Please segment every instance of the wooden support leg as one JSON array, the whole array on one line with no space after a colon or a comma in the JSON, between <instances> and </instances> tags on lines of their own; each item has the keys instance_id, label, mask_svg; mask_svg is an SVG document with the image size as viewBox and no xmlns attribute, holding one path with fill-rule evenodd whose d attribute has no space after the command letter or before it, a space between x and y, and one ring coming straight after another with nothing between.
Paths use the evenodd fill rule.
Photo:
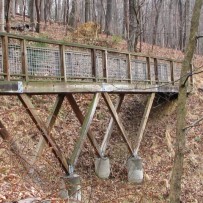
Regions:
<instances>
[{"instance_id":1,"label":"wooden support leg","mask_svg":"<svg viewBox=\"0 0 203 203\"><path fill-rule=\"evenodd\" d=\"M139 149L144 133L145 128L147 123L150 111L152 107L155 96L155 93L152 93L149 97L147 103L144 113L143 117L142 118L140 126L138 132L138 140L137 145L134 150L134 154L137 155Z\"/></svg>"},{"instance_id":2,"label":"wooden support leg","mask_svg":"<svg viewBox=\"0 0 203 203\"><path fill-rule=\"evenodd\" d=\"M82 149L82 147L86 138L89 128L91 123L99 101L100 95L100 93L96 93L89 107L88 111L86 115L80 132L80 136L76 143L72 154L69 161L69 165L71 169L70 173L73 172L75 166L80 153Z\"/></svg>"},{"instance_id":3,"label":"wooden support leg","mask_svg":"<svg viewBox=\"0 0 203 203\"><path fill-rule=\"evenodd\" d=\"M129 150L132 155L133 155L133 150L131 144L129 140L126 132L121 122L119 117L113 104L108 93L103 93L102 95L109 109L111 114L119 128L121 132L121 134L123 138L126 143Z\"/></svg>"},{"instance_id":4,"label":"wooden support leg","mask_svg":"<svg viewBox=\"0 0 203 203\"><path fill-rule=\"evenodd\" d=\"M58 95L56 100L52 111L48 119L48 121L46 125L46 126L48 129L48 133L50 133L55 123L57 117L62 105L65 95L61 94ZM45 146L46 142L43 136L39 138L41 139L40 140L37 146L36 153L34 157L33 158L32 163L33 165L36 161L38 157L40 157Z\"/></svg>"},{"instance_id":5,"label":"wooden support leg","mask_svg":"<svg viewBox=\"0 0 203 203\"><path fill-rule=\"evenodd\" d=\"M104 137L101 147L101 151L103 156L104 156L107 146L108 143L112 133L113 129L115 123L113 117L111 117L109 124ZM120 94L117 102L115 106L116 111L118 112L116 113L119 113L122 103L124 99L124 94Z\"/></svg>"},{"instance_id":6,"label":"wooden support leg","mask_svg":"<svg viewBox=\"0 0 203 203\"><path fill-rule=\"evenodd\" d=\"M69 173L69 167L65 158L63 155L63 154L60 149L57 145L52 137L49 133L49 131L47 127L42 121L39 117L38 114L29 98L26 94L19 94L18 96L20 100L26 109L28 113L37 127L42 133L43 136L46 141L53 149L53 151L56 157L62 165L63 168L66 173Z\"/></svg>"},{"instance_id":7,"label":"wooden support leg","mask_svg":"<svg viewBox=\"0 0 203 203\"><path fill-rule=\"evenodd\" d=\"M67 97L68 100L73 110L81 125L82 125L84 121L84 117L72 94L68 94ZM88 130L88 134L87 134L90 141L95 150L96 154L100 157L102 157L102 154L99 146L96 140L94 135L92 133L90 129Z\"/></svg>"}]
</instances>

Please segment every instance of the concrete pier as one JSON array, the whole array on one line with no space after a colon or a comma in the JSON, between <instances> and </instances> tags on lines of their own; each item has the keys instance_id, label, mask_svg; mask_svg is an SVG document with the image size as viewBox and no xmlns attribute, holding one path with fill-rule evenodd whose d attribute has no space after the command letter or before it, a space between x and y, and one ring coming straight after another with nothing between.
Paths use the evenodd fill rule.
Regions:
<instances>
[{"instance_id":1,"label":"concrete pier","mask_svg":"<svg viewBox=\"0 0 203 203\"><path fill-rule=\"evenodd\" d=\"M96 158L95 161L95 172L98 177L102 179L107 179L109 177L110 173L110 162L109 158L105 157L101 158Z\"/></svg>"}]
</instances>

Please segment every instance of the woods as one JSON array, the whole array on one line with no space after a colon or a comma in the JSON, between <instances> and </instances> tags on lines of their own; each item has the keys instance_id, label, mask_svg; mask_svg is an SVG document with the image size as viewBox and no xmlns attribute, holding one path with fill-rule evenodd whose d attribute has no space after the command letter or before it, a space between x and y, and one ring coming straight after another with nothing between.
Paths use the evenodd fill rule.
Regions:
<instances>
[{"instance_id":1,"label":"woods","mask_svg":"<svg viewBox=\"0 0 203 203\"><path fill-rule=\"evenodd\" d=\"M165 47L181 50L185 50L186 42L187 42L190 28L190 21L194 5L194 1L184 0L170 1L172 0L157 0L153 1L147 0L130 0L126 1L118 0L77 0L73 1L67 0L45 0L41 1L37 0L30 0L26 1L22 0L5 0L5 8L2 1L0 7L2 12L4 10L7 23L6 26L7 31L9 31L9 26L16 14L22 16L28 16L30 19L30 27L37 32L40 32L45 29L48 23L57 23L67 27L71 30L86 22L92 21L96 23L101 27L99 32L109 35L121 36L128 41L128 48L132 51L141 51L141 46L138 45L138 42L144 42ZM203 53L203 45L202 40L200 40L197 49L198 53ZM1 11L1 23L2 29L4 23L2 19L4 15ZM199 30L200 34L203 29L203 25L200 25ZM200 20L203 18L201 14Z\"/></svg>"}]
</instances>

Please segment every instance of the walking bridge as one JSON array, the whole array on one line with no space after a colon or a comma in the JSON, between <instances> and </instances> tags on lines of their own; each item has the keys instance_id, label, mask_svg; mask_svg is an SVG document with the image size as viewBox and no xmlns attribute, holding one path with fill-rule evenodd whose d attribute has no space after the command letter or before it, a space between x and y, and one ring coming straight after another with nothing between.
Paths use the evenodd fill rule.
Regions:
<instances>
[{"instance_id":1,"label":"walking bridge","mask_svg":"<svg viewBox=\"0 0 203 203\"><path fill-rule=\"evenodd\" d=\"M56 156L62 165L67 174L73 173L78 158L87 135L98 157L104 158L106 149L112 132L114 123L116 123L121 132L123 139L126 143L130 153L133 156L137 155L147 121L153 102L156 93L178 93L178 81L180 77L181 61L164 58L153 57L146 55L115 50L99 47L62 42L3 33L0 33L1 39L0 50L0 95L17 95L36 125L43 135L39 143L36 158L41 154L45 140L51 145ZM72 154L68 161L59 148L50 133L62 104L65 97L67 98L72 108L81 124L80 136L77 141ZM125 94L147 93L150 94L146 107L137 135L138 141L136 148L132 146L118 114ZM112 116L101 146L100 147L90 129L91 123L101 95L104 99ZM47 123L45 123L39 118L38 114L33 105L28 94L56 94L58 95ZM94 94L92 101L87 111L86 115L83 115L73 95L75 93L90 93ZM115 107L108 93L118 94L119 98Z\"/></svg>"}]
</instances>

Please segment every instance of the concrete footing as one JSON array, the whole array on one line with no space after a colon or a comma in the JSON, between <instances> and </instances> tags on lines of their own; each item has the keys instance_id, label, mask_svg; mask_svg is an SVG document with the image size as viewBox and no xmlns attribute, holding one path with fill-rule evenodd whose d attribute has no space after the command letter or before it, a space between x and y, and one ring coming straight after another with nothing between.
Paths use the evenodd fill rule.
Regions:
<instances>
[{"instance_id":1,"label":"concrete footing","mask_svg":"<svg viewBox=\"0 0 203 203\"><path fill-rule=\"evenodd\" d=\"M128 176L128 180L129 182L138 184L143 182L143 174L142 159L138 156L134 157L132 157L128 159L127 164Z\"/></svg>"},{"instance_id":2,"label":"concrete footing","mask_svg":"<svg viewBox=\"0 0 203 203\"><path fill-rule=\"evenodd\" d=\"M72 200L70 199L77 201L81 201L82 197L81 186L80 180L80 176L76 174L72 174L68 176L67 176L64 178L67 190L68 190L69 199Z\"/></svg>"},{"instance_id":3,"label":"concrete footing","mask_svg":"<svg viewBox=\"0 0 203 203\"><path fill-rule=\"evenodd\" d=\"M98 177L102 179L107 179L109 177L110 173L110 162L109 158L105 157L101 157L103 158L96 158L95 161L95 172Z\"/></svg>"}]
</instances>

